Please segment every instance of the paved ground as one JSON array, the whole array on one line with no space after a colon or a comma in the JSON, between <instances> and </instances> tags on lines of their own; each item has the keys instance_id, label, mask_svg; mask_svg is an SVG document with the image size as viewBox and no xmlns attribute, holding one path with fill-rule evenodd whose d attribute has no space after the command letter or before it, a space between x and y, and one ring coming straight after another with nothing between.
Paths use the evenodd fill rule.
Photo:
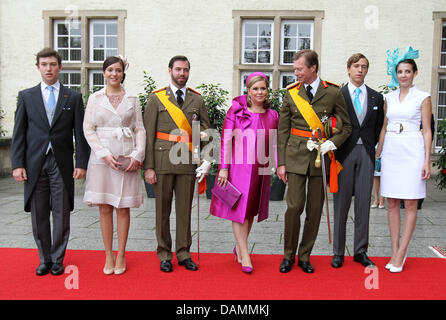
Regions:
<instances>
[{"instance_id":1,"label":"paved ground","mask_svg":"<svg viewBox=\"0 0 446 320\"><path fill-rule=\"evenodd\" d=\"M36 248L32 235L30 214L23 212L23 185L17 183L11 178L1 178L0 183L0 247L11 247ZM418 219L416 229L407 255L417 257L434 257L428 246L433 245L446 245L446 191L441 191L436 188L433 179L428 182L428 196L425 200L422 209L418 213ZM98 209L89 207L82 202L83 191L84 185L80 182L76 182L76 188L75 209L72 214L71 221L71 232L68 249L93 249L102 250L103 246L100 229ZM285 201L271 201L270 206L270 218L260 223L255 223L250 236L250 247L252 253L263 254L283 254L283 234L284 214L286 207ZM210 200L200 197L200 252L227 253L231 252L234 245L231 222L209 215ZM154 199L145 198L144 205L138 209L131 209L131 224L127 249L131 251L156 251ZM369 256L389 256L391 252L391 246L387 220L387 209L371 209ZM323 215L318 238L313 251L314 255L332 255L331 246L328 242L327 217ZM197 251L197 202L195 197L193 205L193 217L192 226L193 238L192 253ZM346 255L351 255L353 246L353 224L352 207L348 221L347 250ZM333 223L332 196L329 201L331 223ZM171 217L171 229L175 229L175 213ZM117 248L116 232L114 248ZM172 231L173 240L175 235Z\"/></svg>"}]
</instances>

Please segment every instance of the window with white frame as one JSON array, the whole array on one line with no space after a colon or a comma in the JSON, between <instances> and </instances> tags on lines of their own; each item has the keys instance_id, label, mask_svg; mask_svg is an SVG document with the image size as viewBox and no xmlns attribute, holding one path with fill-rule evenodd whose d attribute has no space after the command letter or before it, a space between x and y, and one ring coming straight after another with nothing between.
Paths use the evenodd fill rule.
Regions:
<instances>
[{"instance_id":1,"label":"window with white frame","mask_svg":"<svg viewBox=\"0 0 446 320\"><path fill-rule=\"evenodd\" d=\"M105 86L105 83L102 72L102 63L109 56L115 56L119 54L125 54L124 49L124 25L127 14L125 10L80 10L76 11L76 16L71 15L65 11L55 10L44 10L43 14L45 30L45 46L54 48L61 54L64 68L60 74L60 81L65 85L86 94L90 91L95 91Z\"/></svg>"},{"instance_id":2,"label":"window with white frame","mask_svg":"<svg viewBox=\"0 0 446 320\"><path fill-rule=\"evenodd\" d=\"M446 119L446 75L442 75L444 76L440 76L439 83L438 95L437 112L437 119L436 128L441 123L443 119ZM437 130L437 136L435 148L438 152L446 141L444 141L440 140Z\"/></svg>"},{"instance_id":3,"label":"window with white frame","mask_svg":"<svg viewBox=\"0 0 446 320\"><path fill-rule=\"evenodd\" d=\"M293 64L292 57L296 51L304 49L313 49L313 21L285 20L284 20L281 25L281 64Z\"/></svg>"},{"instance_id":4,"label":"window with white frame","mask_svg":"<svg viewBox=\"0 0 446 320\"><path fill-rule=\"evenodd\" d=\"M297 81L296 77L293 72L281 72L280 75L280 80L279 89L284 89L289 85Z\"/></svg>"},{"instance_id":5,"label":"window with white frame","mask_svg":"<svg viewBox=\"0 0 446 320\"><path fill-rule=\"evenodd\" d=\"M242 56L244 64L271 64L273 61L273 50L272 46L273 40L273 21L263 20L243 20L242 39L243 39Z\"/></svg>"},{"instance_id":6,"label":"window with white frame","mask_svg":"<svg viewBox=\"0 0 446 320\"><path fill-rule=\"evenodd\" d=\"M71 20L67 19L65 20L54 20L54 47L61 55L64 62L81 62L81 27L80 20Z\"/></svg>"},{"instance_id":7,"label":"window with white frame","mask_svg":"<svg viewBox=\"0 0 446 320\"><path fill-rule=\"evenodd\" d=\"M91 70L89 74L89 89L91 92L95 92L105 87L106 83L105 79L103 75L103 71L101 70Z\"/></svg>"},{"instance_id":8,"label":"window with white frame","mask_svg":"<svg viewBox=\"0 0 446 320\"><path fill-rule=\"evenodd\" d=\"M112 56L116 56L118 53L118 28L116 20L90 20L90 62L103 62L107 57Z\"/></svg>"},{"instance_id":9,"label":"window with white frame","mask_svg":"<svg viewBox=\"0 0 446 320\"><path fill-rule=\"evenodd\" d=\"M59 81L67 87L74 90L78 92L81 92L81 75L79 70L70 70L62 69L59 74Z\"/></svg>"},{"instance_id":10,"label":"window with white frame","mask_svg":"<svg viewBox=\"0 0 446 320\"><path fill-rule=\"evenodd\" d=\"M322 22L324 11L284 10L233 10L235 36L234 43L235 48L234 54L233 92L244 92L246 75L259 70L270 76L270 87L274 90L284 88L291 83L295 82L292 57L294 53L302 49L315 49L320 55Z\"/></svg>"},{"instance_id":11,"label":"window with white frame","mask_svg":"<svg viewBox=\"0 0 446 320\"><path fill-rule=\"evenodd\" d=\"M446 67L446 22L443 22L442 26L441 39L441 44L440 61L440 67Z\"/></svg>"}]
</instances>

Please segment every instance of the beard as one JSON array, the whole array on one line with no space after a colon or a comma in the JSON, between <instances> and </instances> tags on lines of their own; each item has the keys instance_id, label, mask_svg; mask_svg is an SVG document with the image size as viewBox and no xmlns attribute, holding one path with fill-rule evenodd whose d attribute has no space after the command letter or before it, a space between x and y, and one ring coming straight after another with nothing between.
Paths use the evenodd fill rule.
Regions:
<instances>
[{"instance_id":1,"label":"beard","mask_svg":"<svg viewBox=\"0 0 446 320\"><path fill-rule=\"evenodd\" d=\"M171 78L174 84L179 88L181 88L185 86L188 80L188 77L180 76L176 77L173 75L171 75Z\"/></svg>"}]
</instances>

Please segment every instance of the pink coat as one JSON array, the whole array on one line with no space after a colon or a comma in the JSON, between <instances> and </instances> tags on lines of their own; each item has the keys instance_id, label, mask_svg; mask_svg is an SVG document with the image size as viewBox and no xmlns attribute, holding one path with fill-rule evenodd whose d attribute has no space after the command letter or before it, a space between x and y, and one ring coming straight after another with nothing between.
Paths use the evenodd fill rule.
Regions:
<instances>
[{"instance_id":1,"label":"pink coat","mask_svg":"<svg viewBox=\"0 0 446 320\"><path fill-rule=\"evenodd\" d=\"M233 99L231 107L228 111L223 126L221 138L220 162L219 169L229 168L229 181L243 194L232 210L226 206L213 195L209 212L215 216L244 224L245 219L252 216L258 215L258 222L268 218L268 214L270 191L271 169L276 167L277 140L276 132L278 124L278 112L268 108L265 113L253 113L247 110L246 94Z\"/></svg>"}]
</instances>

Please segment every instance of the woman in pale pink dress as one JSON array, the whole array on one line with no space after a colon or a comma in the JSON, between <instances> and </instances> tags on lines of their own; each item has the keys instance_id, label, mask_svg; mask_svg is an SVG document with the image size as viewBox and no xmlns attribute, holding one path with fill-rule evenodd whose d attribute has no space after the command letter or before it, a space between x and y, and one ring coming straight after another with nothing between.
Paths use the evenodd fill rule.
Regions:
<instances>
[{"instance_id":1,"label":"woman in pale pink dress","mask_svg":"<svg viewBox=\"0 0 446 320\"><path fill-rule=\"evenodd\" d=\"M94 93L89 97L84 120L84 135L91 148L91 152L87 172L84 201L91 205L99 205L100 222L106 257L105 265L102 271L106 274L122 274L126 271L125 250L130 222L130 208L140 206L143 202L142 182L139 169L145 154L145 130L143 125L141 109L138 97L125 91L121 84L124 80L127 63L120 57L108 57L103 64L103 72L106 83L106 87L99 91ZM118 253L116 259L112 249L113 237L113 212L115 208L117 216Z\"/></svg>"}]
</instances>

